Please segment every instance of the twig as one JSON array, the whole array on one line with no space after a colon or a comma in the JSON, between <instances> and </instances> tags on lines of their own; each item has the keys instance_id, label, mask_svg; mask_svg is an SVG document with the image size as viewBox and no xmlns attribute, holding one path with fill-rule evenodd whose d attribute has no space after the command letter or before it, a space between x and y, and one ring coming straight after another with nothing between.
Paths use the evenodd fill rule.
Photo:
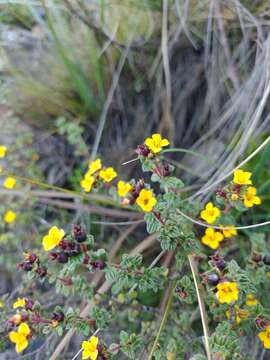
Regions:
<instances>
[{"instance_id":1,"label":"twig","mask_svg":"<svg viewBox=\"0 0 270 360\"><path fill-rule=\"evenodd\" d=\"M188 258L193 277L197 296L200 312L203 329L204 334L205 346L207 357L208 360L212 360L210 345L209 340L209 330L208 328L207 317L204 302L200 294L197 279L197 273L198 275L197 266L194 257L194 255L190 254L189 253Z\"/></svg>"},{"instance_id":2,"label":"twig","mask_svg":"<svg viewBox=\"0 0 270 360\"><path fill-rule=\"evenodd\" d=\"M230 228L225 226L223 227L219 226L211 225L195 219L187 215L181 211L182 210L177 209L177 212L185 218L190 221L197 225L202 226L206 228L211 228L219 230L229 230ZM266 221L266 222L259 223L251 225L241 226L234 226L234 229L238 230L242 230L247 229L260 227L265 226L270 224L270 221Z\"/></svg>"},{"instance_id":3,"label":"twig","mask_svg":"<svg viewBox=\"0 0 270 360\"><path fill-rule=\"evenodd\" d=\"M161 334L168 317L171 307L174 293L176 286L176 280L174 280L171 284L167 293L167 301L163 317L162 318L154 343L150 351L150 353L148 357L148 360L152 360L153 355L156 348Z\"/></svg>"}]
</instances>

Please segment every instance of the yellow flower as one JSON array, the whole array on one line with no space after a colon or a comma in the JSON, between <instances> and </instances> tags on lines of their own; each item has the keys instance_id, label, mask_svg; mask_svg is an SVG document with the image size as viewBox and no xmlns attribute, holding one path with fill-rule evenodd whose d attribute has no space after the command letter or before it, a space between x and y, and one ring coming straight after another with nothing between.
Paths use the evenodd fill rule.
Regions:
<instances>
[{"instance_id":1,"label":"yellow flower","mask_svg":"<svg viewBox=\"0 0 270 360\"><path fill-rule=\"evenodd\" d=\"M202 219L204 219L207 223L211 224L215 222L216 220L220 215L220 211L216 206L215 208L212 202L208 202L204 210L200 213Z\"/></svg>"},{"instance_id":2,"label":"yellow flower","mask_svg":"<svg viewBox=\"0 0 270 360\"><path fill-rule=\"evenodd\" d=\"M30 333L30 329L28 325L25 323L21 323L19 326L19 327L17 332L13 331L9 332L9 337L10 341L16 344L16 352L19 353L23 351L28 345L28 341L27 337Z\"/></svg>"},{"instance_id":3,"label":"yellow flower","mask_svg":"<svg viewBox=\"0 0 270 360\"><path fill-rule=\"evenodd\" d=\"M261 203L261 198L256 195L257 191L255 187L248 187L246 192L243 197L244 199L244 205L247 207L252 207L254 205L260 205Z\"/></svg>"},{"instance_id":4,"label":"yellow flower","mask_svg":"<svg viewBox=\"0 0 270 360\"><path fill-rule=\"evenodd\" d=\"M4 182L3 186L8 189L13 189L16 183L16 179L15 179L11 177L7 177Z\"/></svg>"},{"instance_id":5,"label":"yellow flower","mask_svg":"<svg viewBox=\"0 0 270 360\"><path fill-rule=\"evenodd\" d=\"M221 232L215 231L215 230L211 228L207 228L204 235L201 240L203 244L207 245L208 246L213 249L217 249L219 245L219 244L223 239L224 238Z\"/></svg>"},{"instance_id":6,"label":"yellow flower","mask_svg":"<svg viewBox=\"0 0 270 360\"><path fill-rule=\"evenodd\" d=\"M82 358L83 360L86 359L96 360L98 355L97 344L98 346L98 338L94 336L93 336L87 341L83 341L81 346L82 348Z\"/></svg>"},{"instance_id":7,"label":"yellow flower","mask_svg":"<svg viewBox=\"0 0 270 360\"><path fill-rule=\"evenodd\" d=\"M89 164L89 169L88 171L90 175L93 175L94 173L102 168L102 163L100 159L96 159L96 160L90 163Z\"/></svg>"},{"instance_id":8,"label":"yellow flower","mask_svg":"<svg viewBox=\"0 0 270 360\"><path fill-rule=\"evenodd\" d=\"M236 282L231 282L227 281L225 282L219 283L217 286L217 291L216 295L219 302L222 303L230 303L234 301L238 300L238 286Z\"/></svg>"},{"instance_id":9,"label":"yellow flower","mask_svg":"<svg viewBox=\"0 0 270 360\"><path fill-rule=\"evenodd\" d=\"M242 185L248 185L252 184L252 180L251 182L250 178L252 174L251 172L246 172L240 169L238 169L234 171L234 176L233 181L235 184Z\"/></svg>"},{"instance_id":10,"label":"yellow flower","mask_svg":"<svg viewBox=\"0 0 270 360\"><path fill-rule=\"evenodd\" d=\"M157 201L153 194L152 190L142 189L139 194L138 198L136 200L137 205L139 205L144 212L151 212L155 205L156 205Z\"/></svg>"},{"instance_id":11,"label":"yellow flower","mask_svg":"<svg viewBox=\"0 0 270 360\"><path fill-rule=\"evenodd\" d=\"M3 308L4 305L2 301L0 301L0 308Z\"/></svg>"},{"instance_id":12,"label":"yellow flower","mask_svg":"<svg viewBox=\"0 0 270 360\"><path fill-rule=\"evenodd\" d=\"M101 170L99 174L102 179L106 182L111 182L117 175L116 171L111 167L109 167L103 170Z\"/></svg>"},{"instance_id":13,"label":"yellow flower","mask_svg":"<svg viewBox=\"0 0 270 360\"><path fill-rule=\"evenodd\" d=\"M63 229L59 229L57 226L53 226L49 231L47 235L43 237L42 244L43 242L43 247L45 251L50 251L60 243L65 234L64 230Z\"/></svg>"},{"instance_id":14,"label":"yellow flower","mask_svg":"<svg viewBox=\"0 0 270 360\"><path fill-rule=\"evenodd\" d=\"M16 213L15 213L11 210L7 210L4 215L4 221L7 223L11 223L15 220L17 216Z\"/></svg>"},{"instance_id":15,"label":"yellow flower","mask_svg":"<svg viewBox=\"0 0 270 360\"><path fill-rule=\"evenodd\" d=\"M256 299L255 298L253 294L247 294L246 297L246 305L251 307L252 306L256 306L258 304L258 300Z\"/></svg>"},{"instance_id":16,"label":"yellow flower","mask_svg":"<svg viewBox=\"0 0 270 360\"><path fill-rule=\"evenodd\" d=\"M239 306L235 306L234 311L233 317L232 315L229 309L226 311L226 315L228 319L234 319L238 325L241 321L242 320L244 320L248 318L249 314L248 310L244 309L240 309Z\"/></svg>"},{"instance_id":17,"label":"yellow flower","mask_svg":"<svg viewBox=\"0 0 270 360\"><path fill-rule=\"evenodd\" d=\"M24 298L18 298L13 304L13 309L15 309L19 307L25 308L24 307L26 306L26 302Z\"/></svg>"},{"instance_id":18,"label":"yellow flower","mask_svg":"<svg viewBox=\"0 0 270 360\"><path fill-rule=\"evenodd\" d=\"M87 173L86 172L84 179L82 179L80 183L81 187L86 191L84 192L90 192L95 181L95 178L91 175L90 175Z\"/></svg>"},{"instance_id":19,"label":"yellow flower","mask_svg":"<svg viewBox=\"0 0 270 360\"><path fill-rule=\"evenodd\" d=\"M259 333L258 336L263 343L265 348L268 349L270 349L270 325L268 325L265 330Z\"/></svg>"},{"instance_id":20,"label":"yellow flower","mask_svg":"<svg viewBox=\"0 0 270 360\"><path fill-rule=\"evenodd\" d=\"M5 146L1 145L0 146L0 158L4 158L6 154L7 150L7 148Z\"/></svg>"},{"instance_id":21,"label":"yellow flower","mask_svg":"<svg viewBox=\"0 0 270 360\"><path fill-rule=\"evenodd\" d=\"M117 189L118 195L121 197L125 197L128 192L132 189L132 186L128 183L121 180L119 182L118 180Z\"/></svg>"},{"instance_id":22,"label":"yellow flower","mask_svg":"<svg viewBox=\"0 0 270 360\"><path fill-rule=\"evenodd\" d=\"M145 141L145 145L155 154L160 153L158 152L162 151L162 148L167 146L170 144L168 140L164 138L163 140L161 136L162 135L155 133L157 134L153 134L151 138L147 138Z\"/></svg>"},{"instance_id":23,"label":"yellow flower","mask_svg":"<svg viewBox=\"0 0 270 360\"><path fill-rule=\"evenodd\" d=\"M223 229L222 232L225 238L230 238L236 235L237 235L237 231L233 225L223 225L219 224L219 225L221 228L225 228L227 229Z\"/></svg>"}]
</instances>

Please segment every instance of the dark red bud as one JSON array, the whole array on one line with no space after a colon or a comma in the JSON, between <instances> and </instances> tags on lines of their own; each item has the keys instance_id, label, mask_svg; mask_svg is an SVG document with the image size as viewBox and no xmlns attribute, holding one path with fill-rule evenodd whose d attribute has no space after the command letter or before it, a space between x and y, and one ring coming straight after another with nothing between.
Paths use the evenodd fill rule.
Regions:
<instances>
[{"instance_id":1,"label":"dark red bud","mask_svg":"<svg viewBox=\"0 0 270 360\"><path fill-rule=\"evenodd\" d=\"M33 310L34 303L35 302L29 299L26 299L26 302L25 309L31 311Z\"/></svg>"},{"instance_id":2,"label":"dark red bud","mask_svg":"<svg viewBox=\"0 0 270 360\"><path fill-rule=\"evenodd\" d=\"M216 286L217 285L219 281L219 277L218 275L214 273L209 273L211 274L207 274L203 276L203 280L204 278L206 282L214 286Z\"/></svg>"},{"instance_id":3,"label":"dark red bud","mask_svg":"<svg viewBox=\"0 0 270 360\"><path fill-rule=\"evenodd\" d=\"M58 312L54 312L52 318L53 321L57 321L59 322L64 320L64 313L61 311L56 311Z\"/></svg>"},{"instance_id":4,"label":"dark red bud","mask_svg":"<svg viewBox=\"0 0 270 360\"><path fill-rule=\"evenodd\" d=\"M47 274L47 268L45 266L41 266L37 268L36 272L39 276L41 278L45 277Z\"/></svg>"},{"instance_id":5,"label":"dark red bud","mask_svg":"<svg viewBox=\"0 0 270 360\"><path fill-rule=\"evenodd\" d=\"M217 190L216 194L219 196L225 198L223 199L227 199L227 195L225 191L222 189L218 189L220 190Z\"/></svg>"},{"instance_id":6,"label":"dark red bud","mask_svg":"<svg viewBox=\"0 0 270 360\"><path fill-rule=\"evenodd\" d=\"M74 238L74 239L80 243L83 242L87 239L87 235L85 229L80 225L73 225L72 230Z\"/></svg>"},{"instance_id":7,"label":"dark red bud","mask_svg":"<svg viewBox=\"0 0 270 360\"><path fill-rule=\"evenodd\" d=\"M270 256L269 255L265 255L263 258L263 261L265 265L270 265Z\"/></svg>"},{"instance_id":8,"label":"dark red bud","mask_svg":"<svg viewBox=\"0 0 270 360\"><path fill-rule=\"evenodd\" d=\"M68 240L64 238L64 240L63 238L59 244L59 247L64 250L68 249L70 246L70 244Z\"/></svg>"},{"instance_id":9,"label":"dark red bud","mask_svg":"<svg viewBox=\"0 0 270 360\"><path fill-rule=\"evenodd\" d=\"M262 255L255 253L253 253L252 258L253 261L257 263L261 262L263 258L262 259Z\"/></svg>"},{"instance_id":10,"label":"dark red bud","mask_svg":"<svg viewBox=\"0 0 270 360\"><path fill-rule=\"evenodd\" d=\"M25 262L21 264L20 263L20 267L22 270L27 272L32 270L33 268L33 264L29 262Z\"/></svg>"},{"instance_id":11,"label":"dark red bud","mask_svg":"<svg viewBox=\"0 0 270 360\"><path fill-rule=\"evenodd\" d=\"M68 253L64 252L62 252L58 254L57 261L60 263L67 263L69 258L69 257Z\"/></svg>"},{"instance_id":12,"label":"dark red bud","mask_svg":"<svg viewBox=\"0 0 270 360\"><path fill-rule=\"evenodd\" d=\"M136 153L139 155L143 155L141 156L147 157L150 153L150 151L148 147L144 144L140 144L140 146L139 144L136 150Z\"/></svg>"},{"instance_id":13,"label":"dark red bud","mask_svg":"<svg viewBox=\"0 0 270 360\"><path fill-rule=\"evenodd\" d=\"M85 265L89 264L90 260L90 256L89 255L85 255L83 260L83 264L85 264Z\"/></svg>"},{"instance_id":14,"label":"dark red bud","mask_svg":"<svg viewBox=\"0 0 270 360\"><path fill-rule=\"evenodd\" d=\"M90 263L90 265L95 269L101 270L105 267L105 263L104 262L100 260L97 260Z\"/></svg>"},{"instance_id":15,"label":"dark red bud","mask_svg":"<svg viewBox=\"0 0 270 360\"><path fill-rule=\"evenodd\" d=\"M214 266L218 268L218 269L222 271L226 267L226 263L222 257L217 253L213 255L211 259L212 259L212 262Z\"/></svg>"}]
</instances>

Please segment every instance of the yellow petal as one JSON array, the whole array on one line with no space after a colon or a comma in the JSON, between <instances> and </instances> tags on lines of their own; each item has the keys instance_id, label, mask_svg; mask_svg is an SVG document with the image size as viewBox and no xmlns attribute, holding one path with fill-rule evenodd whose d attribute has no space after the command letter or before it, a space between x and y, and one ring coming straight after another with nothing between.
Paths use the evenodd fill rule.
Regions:
<instances>
[{"instance_id":1,"label":"yellow petal","mask_svg":"<svg viewBox=\"0 0 270 360\"><path fill-rule=\"evenodd\" d=\"M17 332L13 331L9 332L9 338L11 342L16 343L18 342L19 338L19 334Z\"/></svg>"},{"instance_id":2,"label":"yellow petal","mask_svg":"<svg viewBox=\"0 0 270 360\"><path fill-rule=\"evenodd\" d=\"M28 341L26 337L22 338L21 338L19 343L16 344L16 352L19 353L23 351L28 345Z\"/></svg>"},{"instance_id":3,"label":"yellow petal","mask_svg":"<svg viewBox=\"0 0 270 360\"><path fill-rule=\"evenodd\" d=\"M22 334L26 336L29 335L30 331L30 330L29 326L25 323L21 323L19 326L18 331L19 334Z\"/></svg>"},{"instance_id":4,"label":"yellow petal","mask_svg":"<svg viewBox=\"0 0 270 360\"><path fill-rule=\"evenodd\" d=\"M52 238L48 235L44 236L42 241L43 247L45 251L49 251L53 249L56 245Z\"/></svg>"}]
</instances>

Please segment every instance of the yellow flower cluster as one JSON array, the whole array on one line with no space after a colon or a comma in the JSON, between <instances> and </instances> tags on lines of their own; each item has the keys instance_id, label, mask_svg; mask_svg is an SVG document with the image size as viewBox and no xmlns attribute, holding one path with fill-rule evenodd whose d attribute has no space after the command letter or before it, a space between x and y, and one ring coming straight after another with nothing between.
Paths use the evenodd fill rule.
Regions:
<instances>
[{"instance_id":1,"label":"yellow flower cluster","mask_svg":"<svg viewBox=\"0 0 270 360\"><path fill-rule=\"evenodd\" d=\"M19 353L23 351L28 345L28 337L30 333L30 329L28 325L24 322L20 324L17 331L13 331L9 332L9 337L10 341L16 344L16 346L15 348L17 353Z\"/></svg>"},{"instance_id":2,"label":"yellow flower cluster","mask_svg":"<svg viewBox=\"0 0 270 360\"><path fill-rule=\"evenodd\" d=\"M4 213L3 218L4 222L8 224L14 222L17 216L17 214L11 210L8 210ZM8 177L4 180L3 184L3 188L4 187L7 189L13 189L16 184L16 179L12 177ZM5 157L7 152L7 147L3 145L0 145L0 159ZM0 174L3 170L3 169L0 165Z\"/></svg>"},{"instance_id":3,"label":"yellow flower cluster","mask_svg":"<svg viewBox=\"0 0 270 360\"><path fill-rule=\"evenodd\" d=\"M216 295L219 302L222 303L230 303L238 300L238 293L239 293L238 289L238 285L236 282L232 282L226 281L224 282L220 282L217 286L217 291Z\"/></svg>"},{"instance_id":4,"label":"yellow flower cluster","mask_svg":"<svg viewBox=\"0 0 270 360\"><path fill-rule=\"evenodd\" d=\"M260 205L261 203L261 199L257 194L257 189L253 186L248 186L244 194L243 195L243 202L245 206L245 207L249 208L254 206L255 205ZM251 179L252 173L250 172L246 172L240 169L236 169L234 173L233 183L240 186L245 185L252 185L252 181ZM233 195L232 193L232 200L237 200L239 199L239 195L234 193Z\"/></svg>"},{"instance_id":5,"label":"yellow flower cluster","mask_svg":"<svg viewBox=\"0 0 270 360\"><path fill-rule=\"evenodd\" d=\"M47 235L44 236L42 241L44 250L47 251L49 251L59 245L65 234L64 230L63 229L59 229L57 226L53 226L49 231Z\"/></svg>"},{"instance_id":6,"label":"yellow flower cluster","mask_svg":"<svg viewBox=\"0 0 270 360\"><path fill-rule=\"evenodd\" d=\"M94 184L98 178L102 179L105 183L108 183L112 181L117 175L116 171L111 167L106 168L102 168L102 163L100 159L96 159L96 160L90 163L88 169L80 183L81 187L86 191L84 192L90 192Z\"/></svg>"},{"instance_id":7,"label":"yellow flower cluster","mask_svg":"<svg viewBox=\"0 0 270 360\"><path fill-rule=\"evenodd\" d=\"M87 359L96 360L98 356L98 351L97 347L98 343L98 337L94 336L93 336L87 341L83 341L81 346L82 350L82 359L85 360Z\"/></svg>"},{"instance_id":8,"label":"yellow flower cluster","mask_svg":"<svg viewBox=\"0 0 270 360\"><path fill-rule=\"evenodd\" d=\"M168 140L166 138L162 138L160 134L156 133L154 134L153 134L151 138L147 138L145 141L145 144L148 148L153 154L156 154L162 151L162 148L167 146L170 144Z\"/></svg>"}]
</instances>

